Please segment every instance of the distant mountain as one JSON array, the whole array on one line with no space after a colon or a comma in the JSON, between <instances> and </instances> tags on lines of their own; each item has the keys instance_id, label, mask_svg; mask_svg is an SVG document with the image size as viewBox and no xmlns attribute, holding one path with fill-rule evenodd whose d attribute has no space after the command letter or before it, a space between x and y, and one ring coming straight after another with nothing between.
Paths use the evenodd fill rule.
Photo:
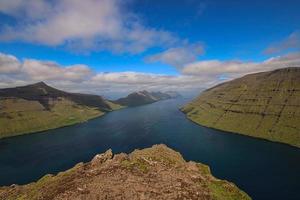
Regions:
<instances>
[{"instance_id":1,"label":"distant mountain","mask_svg":"<svg viewBox=\"0 0 300 200\"><path fill-rule=\"evenodd\" d=\"M175 95L175 91L171 94L160 92L149 92L144 90L144 91L135 92L130 94L126 97L125 98L121 98L115 101L115 103L125 106L129 106L129 107L133 106L137 106L147 104L153 103L162 100L164 100L177 97L179 95Z\"/></svg>"},{"instance_id":2,"label":"distant mountain","mask_svg":"<svg viewBox=\"0 0 300 200\"><path fill-rule=\"evenodd\" d=\"M0 138L7 137L56 128L85 121L92 118L102 115L119 107L119 106L97 95L82 94L76 93L70 93L59 90L49 86L42 82L34 84L15 88L0 89L0 124L5 124L5 126L0 126Z\"/></svg>"},{"instance_id":3,"label":"distant mountain","mask_svg":"<svg viewBox=\"0 0 300 200\"><path fill-rule=\"evenodd\" d=\"M247 75L241 78L218 85L205 91L196 99L182 108L182 111L186 113L188 118L197 123L205 126L232 132L284 143L298 147L300 147L300 68L284 68L277 70Z\"/></svg>"}]
</instances>

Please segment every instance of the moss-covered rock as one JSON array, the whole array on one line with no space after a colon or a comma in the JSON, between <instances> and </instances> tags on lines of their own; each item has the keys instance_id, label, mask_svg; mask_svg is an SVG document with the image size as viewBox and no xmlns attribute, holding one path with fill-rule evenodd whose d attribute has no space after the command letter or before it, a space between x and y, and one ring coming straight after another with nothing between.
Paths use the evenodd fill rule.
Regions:
<instances>
[{"instance_id":1,"label":"moss-covered rock","mask_svg":"<svg viewBox=\"0 0 300 200\"><path fill-rule=\"evenodd\" d=\"M7 187L0 187L0 199L11 200L17 199L22 200L28 199L33 200L41 199L45 200L60 199L72 200L81 199L97 200L108 199L129 199L133 200L144 199L171 199L238 200L247 200L251 198L232 183L217 179L211 175L209 167L200 163L190 162L186 162L179 153L163 145L154 145L153 147L141 150L137 150L128 155L123 153L115 155L110 150L103 154L98 155L89 163L80 163L70 170L55 175L47 175L36 182L21 186L14 185Z\"/></svg>"}]
</instances>

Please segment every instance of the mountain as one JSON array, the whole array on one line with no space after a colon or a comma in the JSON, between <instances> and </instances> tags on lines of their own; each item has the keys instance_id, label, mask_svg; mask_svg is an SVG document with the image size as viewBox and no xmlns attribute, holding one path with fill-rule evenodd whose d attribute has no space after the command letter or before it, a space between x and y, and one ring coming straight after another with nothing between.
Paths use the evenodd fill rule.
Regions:
<instances>
[{"instance_id":1,"label":"mountain","mask_svg":"<svg viewBox=\"0 0 300 200\"><path fill-rule=\"evenodd\" d=\"M136 150L128 155L124 153L113 155L111 149L103 154L96 155L93 160L87 163L80 163L71 169L56 175L47 175L36 182L21 186L15 185L7 187L0 187L0 199L26 199L35 200L39 199L52 200L95 199L101 200L108 199L128 199L132 200L149 199L196 199L219 200L250 200L251 198L232 183L222 180L217 179L211 175L209 167L200 163L191 162L186 162L180 154L169 148L164 145L154 145L153 147L141 150Z\"/></svg>"},{"instance_id":2,"label":"mountain","mask_svg":"<svg viewBox=\"0 0 300 200\"><path fill-rule=\"evenodd\" d=\"M49 110L51 106L51 99L56 99L60 97L62 98L66 98L78 104L94 107L96 107L103 111L110 111L111 109L107 102L100 96L96 95L83 94L75 93L70 93L66 92L53 88L49 86L43 82L38 83L26 86L18 87L14 88L0 89L0 97L12 97L25 99L31 101L38 101L44 108Z\"/></svg>"},{"instance_id":3,"label":"mountain","mask_svg":"<svg viewBox=\"0 0 300 200\"><path fill-rule=\"evenodd\" d=\"M177 93L179 92L172 91L168 91L163 93L167 94L172 98L177 98L182 97L181 94Z\"/></svg>"},{"instance_id":4,"label":"mountain","mask_svg":"<svg viewBox=\"0 0 300 200\"><path fill-rule=\"evenodd\" d=\"M137 106L147 104L153 103L158 101L178 97L178 94L174 96L175 92L171 93L155 92L149 92L144 90L144 91L135 92L128 95L127 97L121 98L115 101L115 103L125 106L129 106L129 107L133 106Z\"/></svg>"},{"instance_id":5,"label":"mountain","mask_svg":"<svg viewBox=\"0 0 300 200\"><path fill-rule=\"evenodd\" d=\"M0 138L13 136L56 128L81 122L102 115L106 112L112 111L113 109L118 108L118 105L108 101L101 97L102 96L74 93L70 93L59 90L49 86L42 82L34 84L15 88L0 89L0 124L4 124L0 128Z\"/></svg>"},{"instance_id":6,"label":"mountain","mask_svg":"<svg viewBox=\"0 0 300 200\"><path fill-rule=\"evenodd\" d=\"M268 72L263 72L254 74L250 74L238 79L220 84L205 91L197 98L182 108L182 110L187 116L191 120L201 125L235 133L251 136L288 144L293 146L300 147L300 68L284 68Z\"/></svg>"}]
</instances>

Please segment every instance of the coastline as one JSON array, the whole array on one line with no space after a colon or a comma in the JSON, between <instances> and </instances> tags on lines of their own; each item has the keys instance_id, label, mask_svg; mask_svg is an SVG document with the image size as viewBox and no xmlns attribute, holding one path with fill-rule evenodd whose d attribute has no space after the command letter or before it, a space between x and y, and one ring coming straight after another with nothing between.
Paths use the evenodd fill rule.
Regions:
<instances>
[{"instance_id":1,"label":"coastline","mask_svg":"<svg viewBox=\"0 0 300 200\"><path fill-rule=\"evenodd\" d=\"M189 118L185 112L183 112L181 108L178 109L184 114L186 119L187 119L191 122L197 125L197 126L201 126L207 128L219 131L221 131L227 134L231 134L238 135L251 138L254 139L262 140L264 141L276 143L287 146L298 149L300 150L300 146L290 145L292 144L284 143L279 141L275 141L264 138L258 137L253 136L237 132L234 132L226 130L216 128L208 126L203 125L195 121L191 118Z\"/></svg>"}]
</instances>

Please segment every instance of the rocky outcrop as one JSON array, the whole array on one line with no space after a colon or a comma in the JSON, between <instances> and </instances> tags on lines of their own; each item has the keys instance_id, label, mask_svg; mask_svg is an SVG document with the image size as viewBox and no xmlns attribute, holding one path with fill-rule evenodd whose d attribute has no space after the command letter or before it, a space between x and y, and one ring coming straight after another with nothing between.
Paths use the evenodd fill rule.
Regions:
<instances>
[{"instance_id":1,"label":"rocky outcrop","mask_svg":"<svg viewBox=\"0 0 300 200\"><path fill-rule=\"evenodd\" d=\"M48 200L52 199L61 200L78 200L87 199L91 200L118 199L128 199L132 200L149 199L159 199L163 200L170 199L210 199L235 200L251 199L248 195L239 189L232 183L217 179L211 175L209 168L205 165L193 162L186 162L180 154L170 149L164 145L154 145L153 147L141 150L136 150L129 155L124 153L113 155L110 149L106 153L95 156L91 162L87 163L80 163L68 171L62 172L54 176L49 174L45 176L37 182L22 186L15 185L0 188L0 200L27 199L34 200L39 199Z\"/></svg>"},{"instance_id":2,"label":"rocky outcrop","mask_svg":"<svg viewBox=\"0 0 300 200\"><path fill-rule=\"evenodd\" d=\"M284 68L269 72L265 72L247 75L238 79L218 85L205 91L196 99L182 108L182 111L187 114L188 118L201 125L227 131L246 135L284 143L298 147L300 147L300 68Z\"/></svg>"}]
</instances>

